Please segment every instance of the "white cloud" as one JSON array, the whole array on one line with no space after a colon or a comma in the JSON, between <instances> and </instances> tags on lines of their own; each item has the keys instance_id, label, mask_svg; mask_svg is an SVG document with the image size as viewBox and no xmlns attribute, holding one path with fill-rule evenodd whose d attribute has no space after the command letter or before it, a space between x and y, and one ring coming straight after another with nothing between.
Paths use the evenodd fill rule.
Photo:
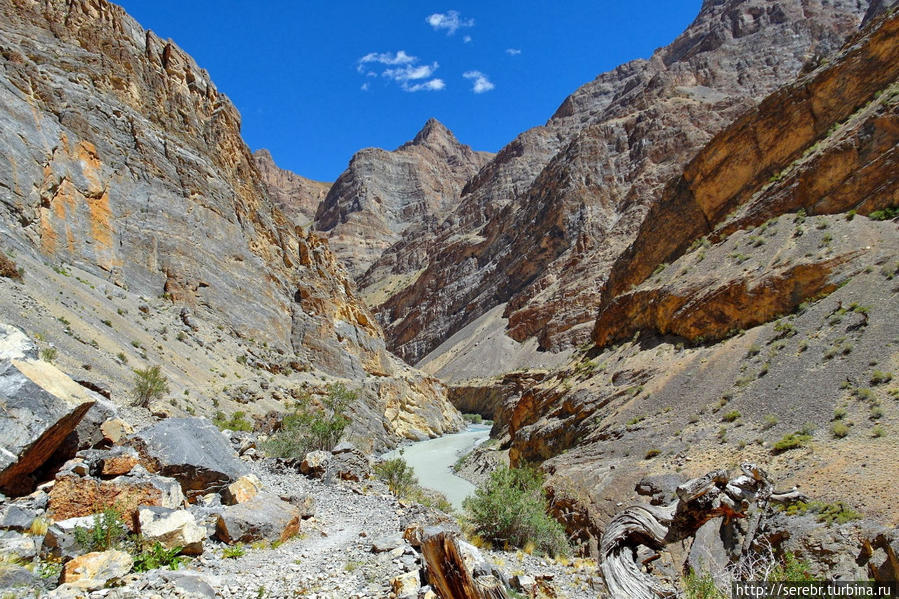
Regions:
<instances>
[{"instance_id":1,"label":"white cloud","mask_svg":"<svg viewBox=\"0 0 899 599\"><path fill-rule=\"evenodd\" d=\"M394 53L390 52L380 53L373 52L364 56L357 61L357 71L367 78L379 77L378 73L372 69L376 64L383 65L379 68L381 77L397 83L406 92L429 91L438 91L445 88L445 82L441 79L432 77L440 65L436 62L425 64L419 64L419 58L408 54L402 50ZM370 90L370 85L367 80L359 89L366 91Z\"/></svg>"},{"instance_id":2,"label":"white cloud","mask_svg":"<svg viewBox=\"0 0 899 599\"><path fill-rule=\"evenodd\" d=\"M464 78L474 81L472 91L476 94L483 93L494 89L495 85L489 80L488 76L478 71L468 71L463 74Z\"/></svg>"},{"instance_id":3,"label":"white cloud","mask_svg":"<svg viewBox=\"0 0 899 599\"><path fill-rule=\"evenodd\" d=\"M445 83L441 78L436 78L425 82L412 85L405 81L401 86L406 92L429 91L439 91L445 89Z\"/></svg>"},{"instance_id":4,"label":"white cloud","mask_svg":"<svg viewBox=\"0 0 899 599\"><path fill-rule=\"evenodd\" d=\"M504 51L509 55L512 56L516 56L521 54L521 50L516 48L508 48Z\"/></svg>"},{"instance_id":5,"label":"white cloud","mask_svg":"<svg viewBox=\"0 0 899 599\"><path fill-rule=\"evenodd\" d=\"M392 79L399 82L422 79L429 77L439 68L439 64L435 62L430 65L408 65L398 68L387 69L382 72L382 76Z\"/></svg>"},{"instance_id":6,"label":"white cloud","mask_svg":"<svg viewBox=\"0 0 899 599\"><path fill-rule=\"evenodd\" d=\"M442 30L446 30L447 35L453 35L458 29L463 28L473 27L475 23L474 19L463 19L458 11L454 10L450 10L445 13L435 13L430 15L426 18L426 22L436 31Z\"/></svg>"},{"instance_id":7,"label":"white cloud","mask_svg":"<svg viewBox=\"0 0 899 599\"><path fill-rule=\"evenodd\" d=\"M469 35L465 35L463 38L463 42L465 43L469 43L472 41L472 37Z\"/></svg>"},{"instance_id":8,"label":"white cloud","mask_svg":"<svg viewBox=\"0 0 899 599\"><path fill-rule=\"evenodd\" d=\"M357 70L361 73L365 71L365 65L371 63L377 63L387 65L395 65L410 64L415 62L419 59L417 57L408 55L404 50L400 50L395 53L386 52L384 53L378 53L372 52L360 58L357 64Z\"/></svg>"}]
</instances>

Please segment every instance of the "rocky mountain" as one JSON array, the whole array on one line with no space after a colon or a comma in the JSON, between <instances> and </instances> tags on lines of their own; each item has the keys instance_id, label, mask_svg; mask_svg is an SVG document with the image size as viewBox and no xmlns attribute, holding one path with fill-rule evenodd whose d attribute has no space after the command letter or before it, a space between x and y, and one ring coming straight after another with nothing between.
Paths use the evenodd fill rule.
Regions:
<instances>
[{"instance_id":1,"label":"rocky mountain","mask_svg":"<svg viewBox=\"0 0 899 599\"><path fill-rule=\"evenodd\" d=\"M657 51L649 60L636 60L601 75L569 96L545 125L522 133L465 185L459 205L430 235L415 230L388 250L359 281L364 288L389 275L402 286L375 309L396 354L413 364L422 359L455 333L500 306L507 335L517 341L534 340L539 350L562 351L589 341L601 285L613 263L632 242L650 207L659 200L666 185L716 133L816 60L835 51L858 26L868 5L853 1L822 2L733 0L704 2L697 19L672 44Z\"/></svg>"},{"instance_id":2,"label":"rocky mountain","mask_svg":"<svg viewBox=\"0 0 899 599\"><path fill-rule=\"evenodd\" d=\"M809 72L782 87L719 132L668 183L597 291L603 301L592 325L592 340L565 367L529 376L535 382L519 393L502 393L521 384L521 376L497 384L464 388L465 401L498 404L499 425L513 464L539 460L552 475L550 483L559 514L588 547L594 547L622 501L662 491L666 484L730 463L760 463L783 488L795 487L818 502L811 510L845 510L842 528L823 526L764 533L829 576L853 570L849 556L869 524L854 522L863 515L896 526L890 488L899 466L895 458L899 357L894 323L899 312L899 238L895 213L899 198L899 67L899 17L892 12L868 19L865 28Z\"/></svg>"},{"instance_id":3,"label":"rocky mountain","mask_svg":"<svg viewBox=\"0 0 899 599\"><path fill-rule=\"evenodd\" d=\"M477 152L459 142L445 126L435 119L430 119L411 141L392 151L370 148L359 151L352 158L346 171L340 175L317 210L314 227L327 235L332 249L347 266L351 276L356 278L363 274L385 249L400 240L406 229L432 226L439 222L457 206L462 188L493 155L485 152ZM374 282L380 294L389 293L392 282L388 276Z\"/></svg>"},{"instance_id":4,"label":"rocky mountain","mask_svg":"<svg viewBox=\"0 0 899 599\"><path fill-rule=\"evenodd\" d=\"M283 411L301 389L320 389L330 381L342 380L361 391L357 411L358 437L380 444L453 430L462 423L439 382L404 366L386 351L383 333L324 240L297 227L270 196L257 164L240 136L240 115L228 99L216 89L206 72L173 43L143 29L119 7L102 0L84 2L4 0L0 5L0 125L4 159L0 161L0 242L17 280L2 278L0 304L4 319L42 340L42 351L69 373L121 403L128 403L133 369L160 365L172 392L151 410L175 415L216 410Z\"/></svg>"},{"instance_id":5,"label":"rocky mountain","mask_svg":"<svg viewBox=\"0 0 899 599\"><path fill-rule=\"evenodd\" d=\"M327 195L332 184L311 180L284 169L279 168L268 150L260 149L253 153L253 159L268 193L278 209L287 216L290 221L296 225L308 228L314 218L318 206Z\"/></svg>"}]
</instances>

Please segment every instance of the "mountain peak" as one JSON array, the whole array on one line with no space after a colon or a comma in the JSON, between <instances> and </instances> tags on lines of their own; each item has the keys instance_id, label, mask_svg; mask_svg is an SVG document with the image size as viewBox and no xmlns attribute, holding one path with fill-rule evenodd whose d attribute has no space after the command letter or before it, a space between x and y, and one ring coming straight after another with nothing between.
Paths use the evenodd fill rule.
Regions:
<instances>
[{"instance_id":1,"label":"mountain peak","mask_svg":"<svg viewBox=\"0 0 899 599\"><path fill-rule=\"evenodd\" d=\"M416 145L428 145L441 144L450 141L458 144L458 142L453 134L448 128L434 117L428 119L420 131L418 132L410 143Z\"/></svg>"}]
</instances>

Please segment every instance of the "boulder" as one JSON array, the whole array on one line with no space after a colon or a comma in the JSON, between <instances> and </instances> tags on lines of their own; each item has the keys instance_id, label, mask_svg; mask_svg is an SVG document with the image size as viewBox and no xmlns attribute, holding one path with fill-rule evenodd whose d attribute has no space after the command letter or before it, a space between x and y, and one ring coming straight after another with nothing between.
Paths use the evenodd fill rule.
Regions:
<instances>
[{"instance_id":1,"label":"boulder","mask_svg":"<svg viewBox=\"0 0 899 599\"><path fill-rule=\"evenodd\" d=\"M398 599L411 598L417 598L421 586L419 569L402 574L391 579L391 587L395 595Z\"/></svg>"},{"instance_id":2,"label":"boulder","mask_svg":"<svg viewBox=\"0 0 899 599\"><path fill-rule=\"evenodd\" d=\"M128 474L139 462L139 458L136 451L132 448L128 447L117 447L100 458L99 469L99 474L104 477L113 476L118 476Z\"/></svg>"},{"instance_id":3,"label":"boulder","mask_svg":"<svg viewBox=\"0 0 899 599\"><path fill-rule=\"evenodd\" d=\"M299 495L291 496L288 497L282 496L281 499L295 506L300 510L301 516L303 519L312 518L315 514L315 500L313 496L309 494L303 494Z\"/></svg>"},{"instance_id":4,"label":"boulder","mask_svg":"<svg viewBox=\"0 0 899 599\"><path fill-rule=\"evenodd\" d=\"M523 575L515 575L511 577L510 581L512 588L530 596L536 587L537 583L534 577L522 574Z\"/></svg>"},{"instance_id":5,"label":"boulder","mask_svg":"<svg viewBox=\"0 0 899 599\"><path fill-rule=\"evenodd\" d=\"M181 546L181 553L192 555L200 555L203 551L203 541L206 537L206 530L197 524L193 515L189 511L157 507L141 507L138 511L138 530L144 540L151 544L157 542L167 549Z\"/></svg>"},{"instance_id":6,"label":"boulder","mask_svg":"<svg viewBox=\"0 0 899 599\"><path fill-rule=\"evenodd\" d=\"M28 529L37 516L37 512L31 509L15 505L8 505L2 513L2 517L0 517L0 528L21 531Z\"/></svg>"},{"instance_id":7,"label":"boulder","mask_svg":"<svg viewBox=\"0 0 899 599\"><path fill-rule=\"evenodd\" d=\"M37 347L21 330L10 325L0 324L0 397L4 398L0 410L0 491L14 495L22 495L31 491L34 483L30 475L49 460L99 398L97 394L85 389L50 363L38 359Z\"/></svg>"},{"instance_id":8,"label":"boulder","mask_svg":"<svg viewBox=\"0 0 899 599\"><path fill-rule=\"evenodd\" d=\"M23 566L9 563L0 564L0 589L37 589L40 585L40 579L34 574Z\"/></svg>"},{"instance_id":9,"label":"boulder","mask_svg":"<svg viewBox=\"0 0 899 599\"><path fill-rule=\"evenodd\" d=\"M129 573L133 565L133 559L128 553L116 550L109 550L102 552L92 552L77 557L66 563L60 579L62 583L70 584L84 590L95 590L103 588L111 580L120 578Z\"/></svg>"},{"instance_id":10,"label":"boulder","mask_svg":"<svg viewBox=\"0 0 899 599\"><path fill-rule=\"evenodd\" d=\"M394 535L389 535L380 537L373 540L371 551L377 553L390 551L404 546L405 542L402 536L398 534Z\"/></svg>"},{"instance_id":11,"label":"boulder","mask_svg":"<svg viewBox=\"0 0 899 599\"><path fill-rule=\"evenodd\" d=\"M371 464L367 456L361 451L349 444L341 444L336 447L332 453L331 463L328 471L341 480L358 481L366 480L372 476L372 469Z\"/></svg>"},{"instance_id":12,"label":"boulder","mask_svg":"<svg viewBox=\"0 0 899 599\"><path fill-rule=\"evenodd\" d=\"M120 418L111 418L100 424L100 431L103 436L104 442L114 445L116 445L128 435L133 434L134 430L132 426Z\"/></svg>"},{"instance_id":13,"label":"boulder","mask_svg":"<svg viewBox=\"0 0 899 599\"><path fill-rule=\"evenodd\" d=\"M246 502L255 497L262 487L261 481L254 475L250 474L239 478L238 480L228 485L222 492L222 501L227 505L233 505Z\"/></svg>"},{"instance_id":14,"label":"boulder","mask_svg":"<svg viewBox=\"0 0 899 599\"><path fill-rule=\"evenodd\" d=\"M216 524L216 537L225 543L250 542L261 540L272 541L285 541L299 532L300 511L294 506L269 493L262 492L257 494L254 498L244 503L226 507L221 511Z\"/></svg>"},{"instance_id":15,"label":"boulder","mask_svg":"<svg viewBox=\"0 0 899 599\"><path fill-rule=\"evenodd\" d=\"M319 478L325 475L333 455L326 451L312 451L305 455L300 465L300 471L305 475L314 478Z\"/></svg>"},{"instance_id":16,"label":"boulder","mask_svg":"<svg viewBox=\"0 0 899 599\"><path fill-rule=\"evenodd\" d=\"M59 477L49 494L48 512L51 518L58 521L81 516L87 516L96 512L99 506L114 506L122 512L129 525L137 513L138 506L154 506L177 508L183 506L184 498L180 484L174 479L139 472L137 467L130 474L118 477L111 480L98 480L93 478L68 475Z\"/></svg>"},{"instance_id":17,"label":"boulder","mask_svg":"<svg viewBox=\"0 0 899 599\"><path fill-rule=\"evenodd\" d=\"M0 531L0 555L13 556L24 561L29 561L39 554L42 546L42 541L39 537L28 535L19 532L9 531Z\"/></svg>"},{"instance_id":18,"label":"boulder","mask_svg":"<svg viewBox=\"0 0 899 599\"><path fill-rule=\"evenodd\" d=\"M230 483L247 473L247 468L239 459L227 440L212 422L204 418L169 418L136 433L128 439L128 443L137 449L143 464L152 472L177 479L189 499L211 492L219 492Z\"/></svg>"}]
</instances>

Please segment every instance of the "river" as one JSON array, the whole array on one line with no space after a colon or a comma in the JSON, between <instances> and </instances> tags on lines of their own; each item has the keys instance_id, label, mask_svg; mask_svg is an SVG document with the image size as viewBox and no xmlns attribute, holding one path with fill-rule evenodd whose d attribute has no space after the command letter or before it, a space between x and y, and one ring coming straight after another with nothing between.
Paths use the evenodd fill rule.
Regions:
<instances>
[{"instance_id":1,"label":"river","mask_svg":"<svg viewBox=\"0 0 899 599\"><path fill-rule=\"evenodd\" d=\"M387 453L386 458L402 457L413 469L420 485L425 488L442 492L456 509L460 509L463 500L474 492L475 488L470 482L455 475L452 469L458 458L468 452L474 447L489 438L490 426L472 424L461 432L410 444Z\"/></svg>"}]
</instances>

